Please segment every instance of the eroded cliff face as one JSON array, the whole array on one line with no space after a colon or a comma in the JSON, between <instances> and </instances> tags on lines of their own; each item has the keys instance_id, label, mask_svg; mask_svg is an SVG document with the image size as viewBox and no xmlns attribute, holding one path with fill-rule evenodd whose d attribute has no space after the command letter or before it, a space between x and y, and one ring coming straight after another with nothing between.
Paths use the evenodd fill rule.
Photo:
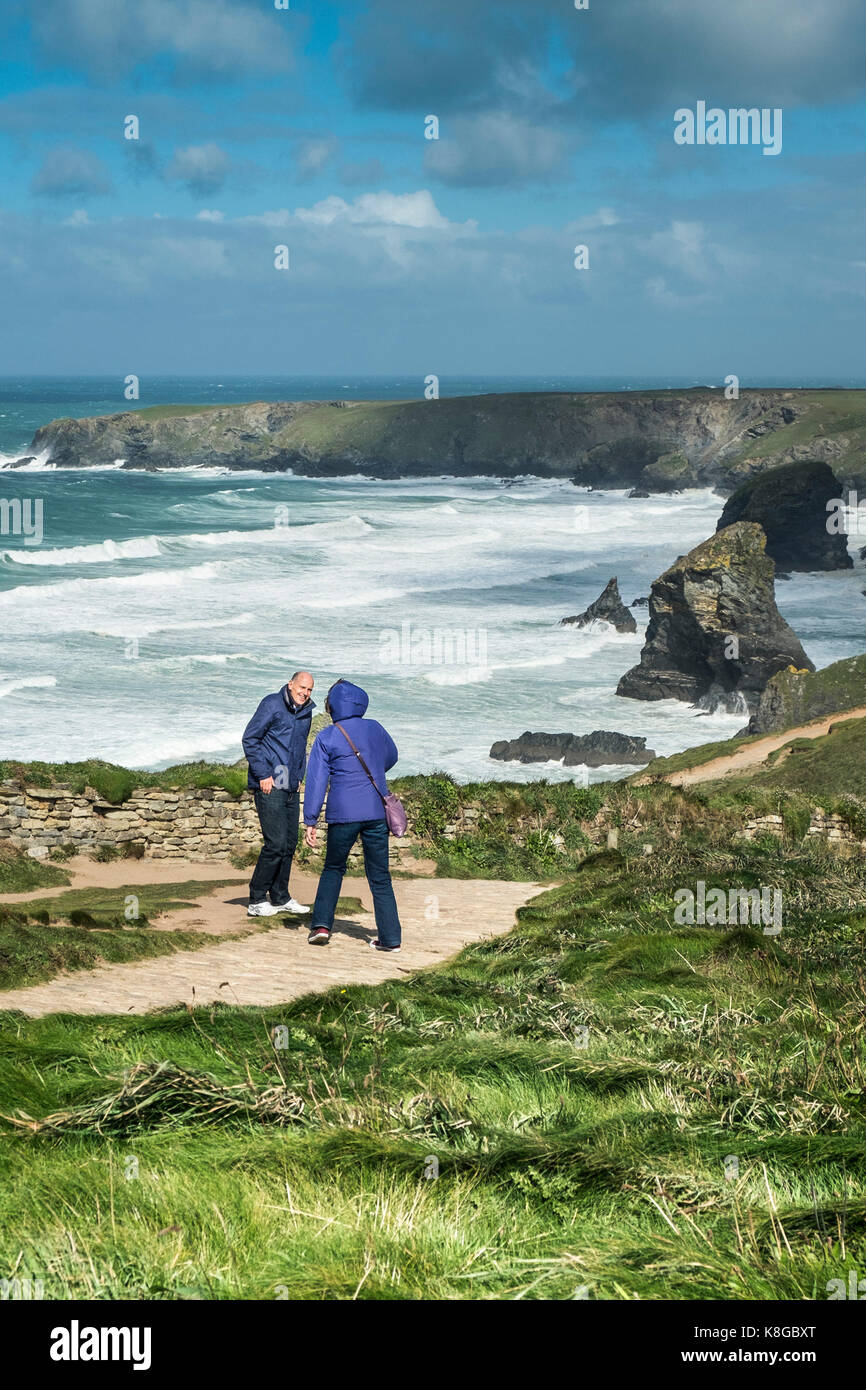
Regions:
<instances>
[{"instance_id":1,"label":"eroded cliff face","mask_svg":"<svg viewBox=\"0 0 866 1390\"><path fill-rule=\"evenodd\" d=\"M47 454L55 466L82 467L123 462L128 469L209 466L293 471L318 477L359 472L381 477L488 474L568 477L581 484L663 490L709 484L729 493L744 480L804 450L809 458L830 458L839 479L853 487L866 471L866 392L743 391L736 402L714 390L686 392L554 393L504 394L402 402L289 402L201 408L161 407L90 419L53 421L36 432L28 454ZM842 419L850 428L840 433L833 410L839 397L855 398L855 416Z\"/></svg>"}]
</instances>

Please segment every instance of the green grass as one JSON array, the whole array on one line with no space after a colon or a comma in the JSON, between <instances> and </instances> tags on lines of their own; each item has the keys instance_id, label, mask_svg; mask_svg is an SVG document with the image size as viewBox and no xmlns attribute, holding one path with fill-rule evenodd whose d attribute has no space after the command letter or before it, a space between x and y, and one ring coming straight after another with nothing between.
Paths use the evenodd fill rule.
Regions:
<instances>
[{"instance_id":1,"label":"green grass","mask_svg":"<svg viewBox=\"0 0 866 1390\"><path fill-rule=\"evenodd\" d=\"M798 797L810 806L820 805L824 810L846 812L845 807L859 823L866 812L866 764L863 753L866 742L866 719L840 721L827 735L817 739L795 738L771 755L766 766L755 769L751 775L702 784L696 790L712 800L716 794L755 802L756 798L768 798L780 805ZM858 812L857 807L862 804L865 812Z\"/></svg>"},{"instance_id":2,"label":"green grass","mask_svg":"<svg viewBox=\"0 0 866 1390\"><path fill-rule=\"evenodd\" d=\"M0 1027L0 1107L5 1140L0 1155L0 1258L22 1278L43 1279L47 1298L572 1299L581 1287L604 1299L807 1299L824 1297L826 1281L866 1262L866 1051L862 1013L866 888L860 866L774 845L695 851L681 846L645 862L610 853L592 856L568 882L523 911L513 933L468 947L451 963L375 987L350 986L262 1010L219 1005L137 1017L5 1019ZM750 927L676 926L673 893L699 878L722 884L778 884L785 894L785 931L773 939Z\"/></svg>"},{"instance_id":3,"label":"green grass","mask_svg":"<svg viewBox=\"0 0 866 1390\"><path fill-rule=\"evenodd\" d=\"M189 906L201 895L234 883L232 879L162 884L132 884L116 889L82 889L10 905L0 904L0 990L44 982L65 970L91 968L105 962L129 962L213 944L214 938L202 932L148 931L149 922L159 914ZM244 924L239 910L239 933ZM126 909L137 914L128 920Z\"/></svg>"},{"instance_id":4,"label":"green grass","mask_svg":"<svg viewBox=\"0 0 866 1390\"><path fill-rule=\"evenodd\" d=\"M243 897L246 887L231 879L158 884L130 884L116 889L94 888L76 890L11 905L0 904L0 991L45 982L62 971L91 968L106 962L117 963L135 961L214 944L214 937L201 932L146 930L154 917L191 906L199 897L222 887L237 886ZM366 911L359 897L340 896L336 910L346 917ZM241 907L238 911L238 936L244 935L248 926ZM126 914L128 904L138 915L128 920Z\"/></svg>"},{"instance_id":5,"label":"green grass","mask_svg":"<svg viewBox=\"0 0 866 1390\"><path fill-rule=\"evenodd\" d=\"M699 745L669 756L655 758L644 768L631 776L633 781L644 777L657 778L665 777L673 773L700 766L717 758L730 756L767 735L742 736Z\"/></svg>"},{"instance_id":6,"label":"green grass","mask_svg":"<svg viewBox=\"0 0 866 1390\"><path fill-rule=\"evenodd\" d=\"M35 898L19 905L31 912L47 912L52 920L60 920L68 917L71 911L85 911L97 918L112 919L123 915L128 898L132 896L136 897L141 915L153 918L159 914L190 906L197 898L223 887L237 886L240 891L244 886L240 880L231 878L204 880L187 880L170 883L131 883L115 888L96 887L76 889L41 899Z\"/></svg>"},{"instance_id":7,"label":"green grass","mask_svg":"<svg viewBox=\"0 0 866 1390\"><path fill-rule=\"evenodd\" d=\"M225 790L238 797L246 787L247 765L227 765L198 762L180 764L156 773L133 770L97 759L89 759L80 762L62 763L0 761L0 780L13 779L28 785L49 786L57 782L68 784L73 792L82 793L86 785L92 786L103 799L114 804L120 804L128 798L133 788L142 787L176 788L181 787L211 787Z\"/></svg>"},{"instance_id":8,"label":"green grass","mask_svg":"<svg viewBox=\"0 0 866 1390\"><path fill-rule=\"evenodd\" d=\"M149 931L146 918L129 924L121 917L113 919L110 925L100 922L96 931L92 924L50 923L34 920L31 914L12 912L0 907L0 991L43 983L54 978L61 972L93 968L106 963L127 963L200 948L214 943L214 938L201 932Z\"/></svg>"},{"instance_id":9,"label":"green grass","mask_svg":"<svg viewBox=\"0 0 866 1390\"><path fill-rule=\"evenodd\" d=\"M339 896L336 906L336 911L345 915L355 915L363 913L366 910L360 898L353 896Z\"/></svg>"},{"instance_id":10,"label":"green grass","mask_svg":"<svg viewBox=\"0 0 866 1390\"><path fill-rule=\"evenodd\" d=\"M571 783L548 783L544 781L522 784L480 782L458 785L445 773L397 779L392 788L404 801L419 850L435 860L439 875L458 878L555 879L569 866L577 866L591 845L584 827L614 793L612 783L583 789ZM478 814L455 839L447 838L446 828L456 823L460 811L478 806Z\"/></svg>"},{"instance_id":11,"label":"green grass","mask_svg":"<svg viewBox=\"0 0 866 1390\"><path fill-rule=\"evenodd\" d=\"M74 793L80 794L87 785L93 787L105 801L118 805L123 803L135 788L213 788L227 791L238 798L247 788L247 765L245 760L229 765L202 761L178 764L158 772L139 771L98 759L88 759L70 763L0 761L0 780L13 779L23 784L47 787L58 782L68 784ZM308 747L320 728L331 721L322 713L313 715Z\"/></svg>"},{"instance_id":12,"label":"green grass","mask_svg":"<svg viewBox=\"0 0 866 1390\"><path fill-rule=\"evenodd\" d=\"M0 894L28 892L43 887L52 887L68 884L70 880L68 873L47 862L34 859L23 853L16 852L7 844L0 842Z\"/></svg>"},{"instance_id":13,"label":"green grass","mask_svg":"<svg viewBox=\"0 0 866 1390\"><path fill-rule=\"evenodd\" d=\"M798 794L812 805L820 804L827 810L835 809L845 799L866 800L866 718L850 719L840 718L827 733L817 738L793 737L768 755L766 761L738 775L698 784L693 789L699 797L741 798L745 804L757 804L771 794ZM716 758L729 755L767 735L759 735L701 746L667 758L654 760L647 770L650 776L658 779L670 773L704 765ZM643 791L632 783L636 795Z\"/></svg>"},{"instance_id":14,"label":"green grass","mask_svg":"<svg viewBox=\"0 0 866 1390\"><path fill-rule=\"evenodd\" d=\"M166 404L140 408L135 412L147 419L152 420L203 413L227 408L219 403L192 405L188 404L178 405Z\"/></svg>"},{"instance_id":15,"label":"green grass","mask_svg":"<svg viewBox=\"0 0 866 1390\"><path fill-rule=\"evenodd\" d=\"M853 435L855 444L866 440L866 399L862 391L818 391L796 391L795 396L797 404L810 404L815 407L787 426L783 425L764 436L748 441L738 457L744 459L760 459L770 454L775 455L795 446L801 446L824 436Z\"/></svg>"},{"instance_id":16,"label":"green grass","mask_svg":"<svg viewBox=\"0 0 866 1390\"><path fill-rule=\"evenodd\" d=\"M773 677L762 700L765 712L761 720L764 732L773 732L798 726L823 717L863 707L866 702L866 654L855 657L843 659L815 672L798 672L789 668L778 673ZM772 720L767 709L771 704L773 711Z\"/></svg>"}]
</instances>

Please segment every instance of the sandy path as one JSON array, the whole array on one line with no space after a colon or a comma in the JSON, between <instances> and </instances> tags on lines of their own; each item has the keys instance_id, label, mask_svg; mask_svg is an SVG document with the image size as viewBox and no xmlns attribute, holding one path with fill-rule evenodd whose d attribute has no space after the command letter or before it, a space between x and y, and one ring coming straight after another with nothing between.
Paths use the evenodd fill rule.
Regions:
<instances>
[{"instance_id":1,"label":"sandy path","mask_svg":"<svg viewBox=\"0 0 866 1390\"><path fill-rule=\"evenodd\" d=\"M734 754L720 757L696 767L669 774L665 779L673 785L684 786L734 775L738 772L763 763L770 754L798 738L813 739L827 734L832 726L850 719L866 717L866 707L858 707L762 738L740 749Z\"/></svg>"},{"instance_id":2,"label":"sandy path","mask_svg":"<svg viewBox=\"0 0 866 1390\"><path fill-rule=\"evenodd\" d=\"M469 942L511 930L516 909L545 887L532 883L424 878L396 880L394 886L404 932L404 949L397 955L380 955L366 946L376 932L371 910L352 918L338 917L330 945L312 948L306 941L308 919L267 919L242 940L225 941L190 951L131 964L104 965L92 970L69 972L45 984L0 992L0 1009L19 1010L31 1016L60 1012L87 1014L139 1013L180 1003L203 1005L218 999L245 1005L269 1005L336 985L380 982L445 959ZM253 923L245 916L247 873L236 883L199 898L193 907L165 915L164 924L172 929L236 932ZM225 866L172 861L169 874L164 861L125 861L127 880L171 882L208 877L226 878ZM316 877L293 872L291 887L301 902L313 902ZM365 879L345 878L343 895L359 897L368 910L373 903ZM85 861L87 870L118 870L120 862L100 865ZM124 883L99 877L99 886L124 887ZM76 877L73 887L95 886ZM151 879L150 867L160 875Z\"/></svg>"}]
</instances>

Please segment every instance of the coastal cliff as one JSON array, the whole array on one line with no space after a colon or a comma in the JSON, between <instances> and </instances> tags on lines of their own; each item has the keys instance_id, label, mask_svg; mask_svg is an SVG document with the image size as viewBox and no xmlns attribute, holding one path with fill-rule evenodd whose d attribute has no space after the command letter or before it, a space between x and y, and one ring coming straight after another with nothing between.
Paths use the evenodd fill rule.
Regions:
<instances>
[{"instance_id":1,"label":"coastal cliff","mask_svg":"<svg viewBox=\"0 0 866 1390\"><path fill-rule=\"evenodd\" d=\"M293 402L201 407L156 406L109 416L55 420L37 430L27 453L62 467L113 466L144 469L200 466L294 472L314 476L334 476L357 472L384 478L449 474L564 477L586 486L637 487L654 492L692 486L714 486L727 493L766 469L806 458L830 463L841 482L852 487L866 483L866 391L743 390L736 401L716 389L687 391L497 394L399 402Z\"/></svg>"}]
</instances>

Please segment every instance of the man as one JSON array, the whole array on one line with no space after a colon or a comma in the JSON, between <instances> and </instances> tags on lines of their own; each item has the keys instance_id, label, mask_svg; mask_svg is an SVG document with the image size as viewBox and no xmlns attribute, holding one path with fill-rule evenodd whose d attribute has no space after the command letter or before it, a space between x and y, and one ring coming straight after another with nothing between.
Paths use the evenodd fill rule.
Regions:
<instances>
[{"instance_id":1,"label":"man","mask_svg":"<svg viewBox=\"0 0 866 1390\"><path fill-rule=\"evenodd\" d=\"M306 913L310 910L289 895L289 876L298 837L300 796L298 791L306 769L306 746L315 704L310 698L315 682L309 672L297 671L282 690L264 697L243 733L243 748L249 764L248 786L253 792L264 841L250 884L249 916L268 916L283 912Z\"/></svg>"}]
</instances>

